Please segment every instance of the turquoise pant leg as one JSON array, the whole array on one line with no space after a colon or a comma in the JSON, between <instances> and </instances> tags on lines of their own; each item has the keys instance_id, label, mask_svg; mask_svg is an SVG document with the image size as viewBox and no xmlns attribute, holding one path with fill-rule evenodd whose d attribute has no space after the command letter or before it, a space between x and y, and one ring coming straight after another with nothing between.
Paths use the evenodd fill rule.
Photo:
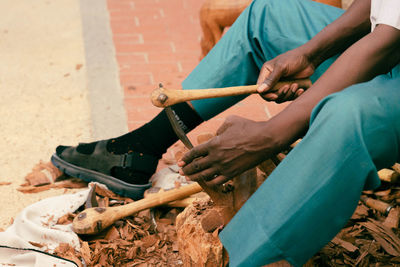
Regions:
<instances>
[{"instance_id":1,"label":"turquoise pant leg","mask_svg":"<svg viewBox=\"0 0 400 267\"><path fill-rule=\"evenodd\" d=\"M230 266L259 266L285 259L296 266L301 266L337 234L353 213L363 188L376 188L380 183L377 173L377 169L390 166L399 159L400 145L400 77L390 79L390 75L382 75L369 82L352 86L341 92L328 96L317 105L313 111L309 131L300 143L294 148L250 199L246 203L222 232L220 237L230 256Z\"/></svg>"},{"instance_id":2,"label":"turquoise pant leg","mask_svg":"<svg viewBox=\"0 0 400 267\"><path fill-rule=\"evenodd\" d=\"M265 61L272 59L280 54L293 49L305 43L326 26L342 14L344 10L307 0L255 0L239 17L234 24L211 51L182 83L183 89L202 89L255 84L261 67ZM192 101L194 108L203 119L207 120L218 114L244 98L245 96L218 98ZM316 80L334 60L330 59L319 67L311 79Z\"/></svg>"}]
</instances>

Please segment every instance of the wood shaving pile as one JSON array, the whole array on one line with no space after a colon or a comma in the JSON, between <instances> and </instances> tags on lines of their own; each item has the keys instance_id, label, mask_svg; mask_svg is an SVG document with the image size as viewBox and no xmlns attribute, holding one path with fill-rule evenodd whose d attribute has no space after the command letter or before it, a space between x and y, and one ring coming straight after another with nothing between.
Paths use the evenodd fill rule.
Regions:
<instances>
[{"instance_id":1,"label":"wood shaving pile","mask_svg":"<svg viewBox=\"0 0 400 267\"><path fill-rule=\"evenodd\" d=\"M391 176L390 181L383 181L381 187L375 191L367 191L363 192L364 201L360 201L356 211L346 225L337 236L316 254L305 266L400 266L400 230L398 229L400 213L400 198L399 165L396 165L396 176ZM155 209L154 221L150 218L150 211L146 210L117 222L110 228L97 235L91 236L80 236L81 246L80 251L76 251L67 244L60 244L54 254L74 261L80 266L103 266L181 266L182 264L178 251L175 228L175 218L182 209L164 207ZM134 201L128 198L121 197L108 190L96 186L96 199L100 207L123 205ZM47 190L58 182L52 182L39 185L28 183L20 188L29 187L25 192L39 192L31 189L46 186L38 191ZM80 210L73 214L67 214L58 220L58 224L65 224L70 223ZM385 207L390 205L390 210L374 207L368 204L364 199L377 200ZM82 186L87 183L71 180L64 180L60 186L69 186L76 183Z\"/></svg>"},{"instance_id":2,"label":"wood shaving pile","mask_svg":"<svg viewBox=\"0 0 400 267\"><path fill-rule=\"evenodd\" d=\"M80 266L84 266L83 261L88 266L138 266L142 267L151 266L178 266L182 265L182 261L180 260L176 243L175 220L176 216L183 209L171 208L159 208L153 212L156 225L151 221L150 210L146 210L133 215L117 222L111 227L96 235L80 235L81 248L79 252L75 250L67 244L62 244L56 249L54 254L61 257L72 260ZM132 202L132 199L121 197L106 189L96 186L96 197L100 207L116 206L126 204ZM58 220L58 224L64 224L71 223L73 219L79 211L74 214L67 214Z\"/></svg>"},{"instance_id":3,"label":"wood shaving pile","mask_svg":"<svg viewBox=\"0 0 400 267\"><path fill-rule=\"evenodd\" d=\"M400 205L400 184L396 181L391 183L383 181L381 187L374 191L364 191L362 198L379 200L378 204L385 206L389 206L389 209L382 210L381 208L367 206L368 202L360 201L356 210L347 224L334 239L330 242L308 262L309 266L400 266L400 232L399 227Z\"/></svg>"}]
</instances>

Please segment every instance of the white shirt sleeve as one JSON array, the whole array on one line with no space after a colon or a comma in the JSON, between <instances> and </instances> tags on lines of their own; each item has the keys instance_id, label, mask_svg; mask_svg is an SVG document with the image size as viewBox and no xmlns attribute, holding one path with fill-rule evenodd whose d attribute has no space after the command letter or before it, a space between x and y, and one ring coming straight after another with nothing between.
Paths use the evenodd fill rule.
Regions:
<instances>
[{"instance_id":1,"label":"white shirt sleeve","mask_svg":"<svg viewBox=\"0 0 400 267\"><path fill-rule=\"evenodd\" d=\"M396 28L400 30L400 0L371 0L371 13L370 15L372 27L372 32L378 24L383 24L391 26Z\"/></svg>"}]
</instances>

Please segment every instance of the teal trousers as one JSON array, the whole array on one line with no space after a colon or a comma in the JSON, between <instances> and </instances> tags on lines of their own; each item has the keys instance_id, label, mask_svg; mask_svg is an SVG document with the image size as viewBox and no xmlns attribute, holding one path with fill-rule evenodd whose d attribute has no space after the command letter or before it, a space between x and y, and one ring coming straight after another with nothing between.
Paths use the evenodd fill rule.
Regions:
<instances>
[{"instance_id":1,"label":"teal trousers","mask_svg":"<svg viewBox=\"0 0 400 267\"><path fill-rule=\"evenodd\" d=\"M340 92L327 96L313 110L308 131L301 142L295 147L235 216L220 234L220 239L230 255L230 266L259 266L285 259L295 266L301 266L338 233L353 213L364 188L373 189L380 185L377 169L390 166L399 160L400 142L400 80L398 65L391 73L379 76L368 82L352 86ZM306 0L255 0L241 15L212 51L208 54L182 84L184 89L223 87L256 83L260 68L264 62L280 54L304 44L322 29L342 14L343 10ZM243 96L192 101L195 109L205 120L209 119L243 99ZM333 63L335 56L322 64L311 78L315 81Z\"/></svg>"}]
</instances>

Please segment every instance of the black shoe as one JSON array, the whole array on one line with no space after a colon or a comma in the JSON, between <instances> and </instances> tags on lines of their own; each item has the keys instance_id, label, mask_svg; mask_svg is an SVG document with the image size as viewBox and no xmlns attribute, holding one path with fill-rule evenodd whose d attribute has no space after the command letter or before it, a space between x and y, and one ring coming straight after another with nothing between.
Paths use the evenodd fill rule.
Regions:
<instances>
[{"instance_id":1,"label":"black shoe","mask_svg":"<svg viewBox=\"0 0 400 267\"><path fill-rule=\"evenodd\" d=\"M88 153L83 153L78 151L77 147L61 146L57 147L56 152L51 158L52 163L63 172L71 176L76 177L88 182L98 182L106 185L112 191L120 195L137 200L143 198L143 192L151 186L148 180L156 169L158 163L159 157L136 152L132 152L124 154L114 154L107 151L107 139L93 144L93 150ZM134 174L140 175L143 182L143 175L147 175L146 183L135 184Z\"/></svg>"}]
</instances>

